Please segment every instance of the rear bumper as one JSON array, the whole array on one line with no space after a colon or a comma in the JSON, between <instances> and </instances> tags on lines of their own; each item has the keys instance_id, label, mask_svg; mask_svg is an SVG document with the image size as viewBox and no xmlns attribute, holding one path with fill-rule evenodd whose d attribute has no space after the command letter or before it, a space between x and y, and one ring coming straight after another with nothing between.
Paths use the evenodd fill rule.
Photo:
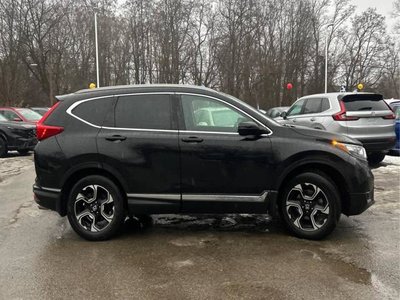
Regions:
<instances>
[{"instance_id":1,"label":"rear bumper","mask_svg":"<svg viewBox=\"0 0 400 300\"><path fill-rule=\"evenodd\" d=\"M61 199L61 191L55 189L51 189L43 188L35 184L33 187L34 199L37 204L48 209L56 211L62 216L66 215L63 211Z\"/></svg>"},{"instance_id":2,"label":"rear bumper","mask_svg":"<svg viewBox=\"0 0 400 300\"><path fill-rule=\"evenodd\" d=\"M363 145L367 152L384 151L388 151L393 148L396 142L396 138L394 137L389 137L389 138L369 139L359 139L359 140Z\"/></svg>"}]
</instances>

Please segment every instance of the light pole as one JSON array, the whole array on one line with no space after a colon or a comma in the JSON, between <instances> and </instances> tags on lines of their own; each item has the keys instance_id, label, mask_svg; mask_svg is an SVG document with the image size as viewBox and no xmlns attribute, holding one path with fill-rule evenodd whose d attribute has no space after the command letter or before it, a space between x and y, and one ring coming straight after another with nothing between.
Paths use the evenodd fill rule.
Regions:
<instances>
[{"instance_id":1,"label":"light pole","mask_svg":"<svg viewBox=\"0 0 400 300\"><path fill-rule=\"evenodd\" d=\"M96 10L94 14L95 30L95 42L96 60L96 81L97 87L100 87L99 80L99 63L98 46L98 40L97 23L97 14Z\"/></svg>"},{"instance_id":2,"label":"light pole","mask_svg":"<svg viewBox=\"0 0 400 300\"><path fill-rule=\"evenodd\" d=\"M326 34L325 41L325 88L324 92L327 93L327 89L328 71L328 34ZM330 27L334 26L334 23L331 23L326 25L326 29L328 29Z\"/></svg>"}]
</instances>

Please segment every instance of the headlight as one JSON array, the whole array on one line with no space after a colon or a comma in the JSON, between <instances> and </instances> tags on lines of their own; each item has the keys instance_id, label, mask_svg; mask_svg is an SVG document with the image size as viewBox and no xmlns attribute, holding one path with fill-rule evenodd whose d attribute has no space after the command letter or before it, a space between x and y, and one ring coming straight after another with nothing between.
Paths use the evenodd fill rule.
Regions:
<instances>
[{"instance_id":1,"label":"headlight","mask_svg":"<svg viewBox=\"0 0 400 300\"><path fill-rule=\"evenodd\" d=\"M335 140L333 140L332 143L333 146L355 157L366 160L367 158L366 152L364 147L362 146L351 144L344 143L338 142Z\"/></svg>"}]
</instances>

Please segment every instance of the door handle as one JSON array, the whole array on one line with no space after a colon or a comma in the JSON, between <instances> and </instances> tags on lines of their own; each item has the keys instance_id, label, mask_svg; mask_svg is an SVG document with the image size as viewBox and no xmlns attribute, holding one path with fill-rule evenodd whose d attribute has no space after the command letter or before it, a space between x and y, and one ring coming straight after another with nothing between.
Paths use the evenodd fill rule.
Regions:
<instances>
[{"instance_id":1,"label":"door handle","mask_svg":"<svg viewBox=\"0 0 400 300\"><path fill-rule=\"evenodd\" d=\"M183 142L190 143L200 143L204 140L203 139L195 136L188 136L190 137L186 137L181 139Z\"/></svg>"},{"instance_id":2,"label":"door handle","mask_svg":"<svg viewBox=\"0 0 400 300\"><path fill-rule=\"evenodd\" d=\"M292 119L292 122L296 122L296 119Z\"/></svg>"},{"instance_id":3,"label":"door handle","mask_svg":"<svg viewBox=\"0 0 400 300\"><path fill-rule=\"evenodd\" d=\"M315 118L311 118L310 121L313 122L315 121Z\"/></svg>"},{"instance_id":4,"label":"door handle","mask_svg":"<svg viewBox=\"0 0 400 300\"><path fill-rule=\"evenodd\" d=\"M113 136L109 136L105 137L106 140L111 141L122 141L126 140L127 137L126 136L116 135L111 135Z\"/></svg>"}]
</instances>

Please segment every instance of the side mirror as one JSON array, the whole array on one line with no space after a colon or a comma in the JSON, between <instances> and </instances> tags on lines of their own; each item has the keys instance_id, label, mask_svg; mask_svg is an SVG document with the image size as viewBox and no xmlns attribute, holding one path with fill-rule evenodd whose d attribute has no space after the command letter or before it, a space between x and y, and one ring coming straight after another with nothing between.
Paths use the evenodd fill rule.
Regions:
<instances>
[{"instance_id":1,"label":"side mirror","mask_svg":"<svg viewBox=\"0 0 400 300\"><path fill-rule=\"evenodd\" d=\"M263 129L259 127L256 123L252 122L242 122L238 124L238 131L239 135L244 136L248 136L250 135L257 136L262 134L265 133Z\"/></svg>"},{"instance_id":2,"label":"side mirror","mask_svg":"<svg viewBox=\"0 0 400 300\"><path fill-rule=\"evenodd\" d=\"M18 117L16 117L12 119L14 120L12 121L21 122L22 120L22 119Z\"/></svg>"},{"instance_id":3,"label":"side mirror","mask_svg":"<svg viewBox=\"0 0 400 300\"><path fill-rule=\"evenodd\" d=\"M283 112L282 111L280 115L283 119L287 119L287 113L288 112L284 111Z\"/></svg>"}]
</instances>

